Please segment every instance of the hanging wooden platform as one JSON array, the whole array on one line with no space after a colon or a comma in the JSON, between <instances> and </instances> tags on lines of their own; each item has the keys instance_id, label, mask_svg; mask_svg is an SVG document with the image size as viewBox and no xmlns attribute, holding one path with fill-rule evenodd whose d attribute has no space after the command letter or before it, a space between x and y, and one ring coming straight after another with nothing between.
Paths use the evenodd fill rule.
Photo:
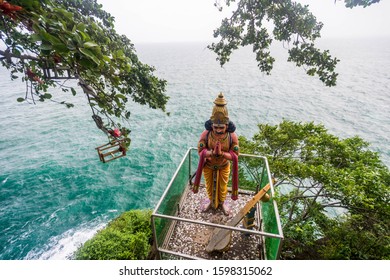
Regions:
<instances>
[{"instance_id":1,"label":"hanging wooden platform","mask_svg":"<svg viewBox=\"0 0 390 280\"><path fill-rule=\"evenodd\" d=\"M48 67L42 68L44 76L46 79L59 80L63 80L74 79L78 79L78 77L73 73L72 73L70 68L58 65L54 65L53 67Z\"/></svg>"},{"instance_id":2,"label":"hanging wooden platform","mask_svg":"<svg viewBox=\"0 0 390 280\"><path fill-rule=\"evenodd\" d=\"M115 159L117 159L126 155L126 149L124 146L124 139L116 139L107 143L96 148L98 152L99 158L103 163L106 163Z\"/></svg>"}]
</instances>

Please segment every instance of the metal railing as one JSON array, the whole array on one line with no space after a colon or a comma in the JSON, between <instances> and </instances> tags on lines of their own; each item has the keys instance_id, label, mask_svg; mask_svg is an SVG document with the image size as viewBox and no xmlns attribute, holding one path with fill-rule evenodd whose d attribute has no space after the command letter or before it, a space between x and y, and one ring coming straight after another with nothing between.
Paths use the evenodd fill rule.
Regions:
<instances>
[{"instance_id":1,"label":"metal railing","mask_svg":"<svg viewBox=\"0 0 390 280\"><path fill-rule=\"evenodd\" d=\"M277 206L276 202L273 198L275 194L268 162L266 157L257 155L239 154L240 179L246 184L252 185L252 189L243 192L254 194L261 188L270 183L270 200L265 203L257 203L258 215L261 213L261 217L256 217L261 224L257 230L235 227L179 217L178 214L184 193L188 190L188 183L196 170L199 159L196 148L190 148L187 151L160 199L155 208L152 214L152 222L155 248L160 258L174 258L199 259L199 257L185 254L173 251L167 249L167 243L172 233L172 230L177 222L183 222L231 230L259 236L263 241L264 259L278 259L283 238L283 234Z\"/></svg>"}]
</instances>

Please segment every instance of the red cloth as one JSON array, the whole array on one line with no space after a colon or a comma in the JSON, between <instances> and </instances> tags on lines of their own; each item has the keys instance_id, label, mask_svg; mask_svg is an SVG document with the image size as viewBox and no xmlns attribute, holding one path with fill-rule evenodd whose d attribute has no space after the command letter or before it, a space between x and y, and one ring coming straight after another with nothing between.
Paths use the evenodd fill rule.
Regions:
<instances>
[{"instance_id":1,"label":"red cloth","mask_svg":"<svg viewBox=\"0 0 390 280\"><path fill-rule=\"evenodd\" d=\"M232 192L231 199L233 200L237 200L238 198L238 156L234 152L230 150L229 152L232 158L232 164L233 162L232 169Z\"/></svg>"},{"instance_id":2,"label":"red cloth","mask_svg":"<svg viewBox=\"0 0 390 280\"><path fill-rule=\"evenodd\" d=\"M207 149L203 149L200 153L199 156L200 156L195 179L194 184L192 189L193 193L197 193L199 189L200 182L203 168L205 161Z\"/></svg>"},{"instance_id":3,"label":"red cloth","mask_svg":"<svg viewBox=\"0 0 390 280\"><path fill-rule=\"evenodd\" d=\"M121 135L121 133L119 129L117 128L115 128L113 132L113 135L116 137L120 137Z\"/></svg>"}]
</instances>

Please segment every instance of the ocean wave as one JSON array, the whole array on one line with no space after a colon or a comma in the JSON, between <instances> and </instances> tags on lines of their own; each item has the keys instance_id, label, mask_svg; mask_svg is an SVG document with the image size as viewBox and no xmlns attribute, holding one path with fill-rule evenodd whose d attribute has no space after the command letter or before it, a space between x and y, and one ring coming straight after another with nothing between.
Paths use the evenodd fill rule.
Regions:
<instances>
[{"instance_id":1,"label":"ocean wave","mask_svg":"<svg viewBox=\"0 0 390 280\"><path fill-rule=\"evenodd\" d=\"M83 225L77 228L68 230L60 235L51 237L47 243L43 247L35 248L29 252L24 259L27 260L67 260L72 259L75 251L83 244L92 237L107 224L104 223L94 225Z\"/></svg>"}]
</instances>

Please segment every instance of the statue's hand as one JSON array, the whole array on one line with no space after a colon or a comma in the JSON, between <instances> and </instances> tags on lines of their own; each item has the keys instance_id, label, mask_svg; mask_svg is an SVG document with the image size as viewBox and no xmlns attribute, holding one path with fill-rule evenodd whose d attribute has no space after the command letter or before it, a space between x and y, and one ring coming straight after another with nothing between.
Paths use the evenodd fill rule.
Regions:
<instances>
[{"instance_id":1,"label":"statue's hand","mask_svg":"<svg viewBox=\"0 0 390 280\"><path fill-rule=\"evenodd\" d=\"M221 143L218 141L216 144L215 148L214 153L219 156L220 155L222 154Z\"/></svg>"},{"instance_id":2,"label":"statue's hand","mask_svg":"<svg viewBox=\"0 0 390 280\"><path fill-rule=\"evenodd\" d=\"M219 143L218 141L214 148L213 153L214 155L218 156L219 155L218 152L218 143Z\"/></svg>"}]
</instances>

